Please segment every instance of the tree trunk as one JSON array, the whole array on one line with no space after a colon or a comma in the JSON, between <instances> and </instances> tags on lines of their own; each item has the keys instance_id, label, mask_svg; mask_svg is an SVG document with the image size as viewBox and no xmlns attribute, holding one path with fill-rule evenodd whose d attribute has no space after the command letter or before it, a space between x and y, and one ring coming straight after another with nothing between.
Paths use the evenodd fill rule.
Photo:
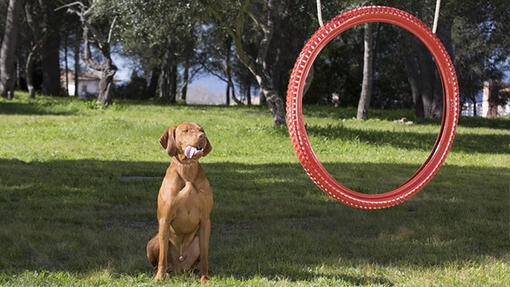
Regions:
<instances>
[{"instance_id":1,"label":"tree trunk","mask_svg":"<svg viewBox=\"0 0 510 287\"><path fill-rule=\"evenodd\" d=\"M148 89L148 96L149 98L156 97L157 88L158 86L158 82L160 75L160 68L158 67L154 68L153 68L151 73L151 77Z\"/></svg>"},{"instance_id":2,"label":"tree trunk","mask_svg":"<svg viewBox=\"0 0 510 287\"><path fill-rule=\"evenodd\" d=\"M231 83L227 82L226 91L226 100L225 104L228 106L230 106L230 84Z\"/></svg>"},{"instance_id":3,"label":"tree trunk","mask_svg":"<svg viewBox=\"0 0 510 287\"><path fill-rule=\"evenodd\" d=\"M443 90L439 72L436 68L434 68L433 96L432 107L432 117L436 118L440 118L442 117L443 107Z\"/></svg>"},{"instance_id":4,"label":"tree trunk","mask_svg":"<svg viewBox=\"0 0 510 287\"><path fill-rule=\"evenodd\" d=\"M6 19L5 28L0 50L0 96L12 99L14 96L14 87L16 79L14 62L15 58L16 47L19 25L19 16L23 2L22 0L9 0Z\"/></svg>"},{"instance_id":5,"label":"tree trunk","mask_svg":"<svg viewBox=\"0 0 510 287\"><path fill-rule=\"evenodd\" d=\"M177 73L178 73L177 69L177 65L176 58L174 57L172 57L171 71L170 78L170 100L169 98L170 103L174 103L176 102L177 90Z\"/></svg>"},{"instance_id":6,"label":"tree trunk","mask_svg":"<svg viewBox=\"0 0 510 287\"><path fill-rule=\"evenodd\" d=\"M262 76L262 80L258 80L259 84L268 106L273 116L273 121L275 126L286 125L286 114L284 102L275 89L273 80L270 76L268 66L266 61L267 59L267 55L273 35L275 23L273 18L282 3L274 0L268 0L267 5L268 13L266 17L263 32L264 37L262 39L259 45L259 49L256 61L258 63L259 69L261 69L256 77L259 78Z\"/></svg>"},{"instance_id":7,"label":"tree trunk","mask_svg":"<svg viewBox=\"0 0 510 287\"><path fill-rule=\"evenodd\" d=\"M65 72L65 90L66 96L69 96L69 85L68 66L68 35L66 32L64 39L64 54Z\"/></svg>"},{"instance_id":8,"label":"tree trunk","mask_svg":"<svg viewBox=\"0 0 510 287\"><path fill-rule=\"evenodd\" d=\"M102 75L99 84L99 94L97 99L97 103L98 102L106 106L110 105L113 101L113 94L109 92L112 84L113 84L114 76L117 70L117 69L111 62L109 59L108 63L108 67L107 67L102 71Z\"/></svg>"},{"instance_id":9,"label":"tree trunk","mask_svg":"<svg viewBox=\"0 0 510 287\"><path fill-rule=\"evenodd\" d=\"M234 83L232 77L232 65L231 58L232 38L228 37L225 43L226 53L225 64L224 69L227 79L226 100L226 105L229 106L230 104L230 98L232 98L236 104L241 105L243 103L236 98L235 89Z\"/></svg>"},{"instance_id":10,"label":"tree trunk","mask_svg":"<svg viewBox=\"0 0 510 287\"><path fill-rule=\"evenodd\" d=\"M160 96L159 96L162 100L169 101L170 97L169 79L170 77L170 53L171 53L168 49L165 55L165 59L162 64L161 73L159 81L159 86Z\"/></svg>"},{"instance_id":11,"label":"tree trunk","mask_svg":"<svg viewBox=\"0 0 510 287\"><path fill-rule=\"evenodd\" d=\"M424 118L438 118L442 117L443 109L443 91L439 71L429 51L424 45L420 43L417 49L418 64L421 78L420 80L421 84L421 92L424 110ZM447 17L439 27L437 34L441 39L452 60L454 59L453 48L451 42L451 27L453 23L452 19Z\"/></svg>"},{"instance_id":12,"label":"tree trunk","mask_svg":"<svg viewBox=\"0 0 510 287\"><path fill-rule=\"evenodd\" d=\"M34 9L33 3L28 2L24 4L25 12L25 21L28 27L26 35L30 40L27 44L25 64L25 78L29 95L29 98L35 98L34 79L33 80L34 68L34 63L36 58L39 53L41 46L44 41L45 36L47 35L46 31L42 29L39 22L34 19L34 15L42 12ZM45 7L43 3L40 7Z\"/></svg>"},{"instance_id":13,"label":"tree trunk","mask_svg":"<svg viewBox=\"0 0 510 287\"><path fill-rule=\"evenodd\" d=\"M159 98L165 101L169 101L169 72L167 67L164 63L163 66L161 74L159 80Z\"/></svg>"},{"instance_id":14,"label":"tree trunk","mask_svg":"<svg viewBox=\"0 0 510 287\"><path fill-rule=\"evenodd\" d=\"M285 111L284 102L275 90L271 88L267 88L267 89L262 86L261 89L266 101L269 108L272 113L273 117L273 122L275 126L286 125L285 115L286 115Z\"/></svg>"},{"instance_id":15,"label":"tree trunk","mask_svg":"<svg viewBox=\"0 0 510 287\"><path fill-rule=\"evenodd\" d=\"M478 116L477 113L476 98L476 94L471 91L473 90L469 91L468 92L467 97L470 99L473 105L473 115L474 117Z\"/></svg>"},{"instance_id":16,"label":"tree trunk","mask_svg":"<svg viewBox=\"0 0 510 287\"><path fill-rule=\"evenodd\" d=\"M489 82L488 91L488 98L487 96L488 108L487 117L498 117L498 106L503 105L509 101L510 97L510 91L506 91L505 86L501 81L497 80L493 80ZM485 82L484 85L485 87Z\"/></svg>"},{"instance_id":17,"label":"tree trunk","mask_svg":"<svg viewBox=\"0 0 510 287\"><path fill-rule=\"evenodd\" d=\"M79 98L79 84L80 64L80 47L81 43L79 35L79 28L77 28L76 34L76 38L74 44L74 96Z\"/></svg>"},{"instance_id":18,"label":"tree trunk","mask_svg":"<svg viewBox=\"0 0 510 287\"><path fill-rule=\"evenodd\" d=\"M434 64L432 60L431 56L425 46L421 45L417 50L418 56L418 63L420 72L421 80L420 78L421 86L421 92L424 110L424 118L434 118L434 84L435 80L434 69Z\"/></svg>"},{"instance_id":19,"label":"tree trunk","mask_svg":"<svg viewBox=\"0 0 510 287\"><path fill-rule=\"evenodd\" d=\"M56 96L60 96L60 60L59 56L60 40L59 29L56 27L48 27L49 31L45 41L44 42L41 50L43 75L42 92L47 95Z\"/></svg>"},{"instance_id":20,"label":"tree trunk","mask_svg":"<svg viewBox=\"0 0 510 287\"><path fill-rule=\"evenodd\" d=\"M229 84L231 88L232 96L233 101L238 105L243 105L243 102L237 98L235 90L235 86L233 81L234 80L230 79Z\"/></svg>"},{"instance_id":21,"label":"tree trunk","mask_svg":"<svg viewBox=\"0 0 510 287\"><path fill-rule=\"evenodd\" d=\"M362 89L358 105L357 114L357 118L360 119L366 120L371 97L372 93L373 81L373 60L374 56L373 45L373 32L372 34L373 27L373 23L365 23L364 26L364 61L363 76Z\"/></svg>"},{"instance_id":22,"label":"tree trunk","mask_svg":"<svg viewBox=\"0 0 510 287\"><path fill-rule=\"evenodd\" d=\"M161 74L159 83L160 89L160 98L171 103L175 103L176 99L177 87L177 64L173 52L169 49L165 55L165 59L162 66L161 70Z\"/></svg>"},{"instance_id":23,"label":"tree trunk","mask_svg":"<svg viewBox=\"0 0 510 287\"><path fill-rule=\"evenodd\" d=\"M408 68L408 80L409 84L410 84L412 97L415 110L415 113L416 117L420 117L420 118L424 117L424 111L422 98L420 94L420 90L418 82L417 77L413 76L411 72L410 73Z\"/></svg>"},{"instance_id":24,"label":"tree trunk","mask_svg":"<svg viewBox=\"0 0 510 287\"><path fill-rule=\"evenodd\" d=\"M189 57L186 57L184 65L183 80L183 85L181 89L181 101L182 99L185 103L186 101L187 93L187 89L189 82Z\"/></svg>"},{"instance_id":25,"label":"tree trunk","mask_svg":"<svg viewBox=\"0 0 510 287\"><path fill-rule=\"evenodd\" d=\"M29 51L27 56L25 70L25 75L29 97L30 98L35 98L35 92L33 80L33 67L34 61L35 51L31 50L32 51Z\"/></svg>"},{"instance_id":26,"label":"tree trunk","mask_svg":"<svg viewBox=\"0 0 510 287\"><path fill-rule=\"evenodd\" d=\"M40 12L42 17L41 25L45 34L44 40L42 41L41 54L41 60L43 76L42 87L42 93L47 95L58 96L60 95L60 60L59 56L60 42L60 29L61 17L55 16L54 10L57 2L51 1L39 1L42 11Z\"/></svg>"},{"instance_id":27,"label":"tree trunk","mask_svg":"<svg viewBox=\"0 0 510 287\"><path fill-rule=\"evenodd\" d=\"M22 71L21 69L22 63L21 54L20 56L17 52L16 61L16 77L15 86L19 88L17 89L21 89L21 85L22 81L21 80Z\"/></svg>"},{"instance_id":28,"label":"tree trunk","mask_svg":"<svg viewBox=\"0 0 510 287\"><path fill-rule=\"evenodd\" d=\"M488 110L487 117L497 117L498 113L498 106L493 103L492 104L489 100L489 106Z\"/></svg>"},{"instance_id":29,"label":"tree trunk","mask_svg":"<svg viewBox=\"0 0 510 287\"><path fill-rule=\"evenodd\" d=\"M114 76L117 71L117 67L113 63L110 52L110 44L109 40L101 43L95 43L96 46L100 51L104 60L103 64L98 64L91 58L91 54L88 35L90 23L82 23L83 27L84 51L84 59L89 66L94 69L102 71L101 78L99 84L99 91L97 99L97 102L101 104L106 107L110 105L113 101L113 94L109 92L113 83ZM111 23L110 32L112 31L115 20ZM94 37L97 38L97 34L94 34Z\"/></svg>"},{"instance_id":30,"label":"tree trunk","mask_svg":"<svg viewBox=\"0 0 510 287\"><path fill-rule=\"evenodd\" d=\"M273 122L275 126L286 125L286 121L285 117L286 113L284 103L283 101L274 88L270 79L267 75L263 75L266 77L257 76L257 81L259 84L261 93L264 97L269 108L273 116Z\"/></svg>"},{"instance_id":31,"label":"tree trunk","mask_svg":"<svg viewBox=\"0 0 510 287\"><path fill-rule=\"evenodd\" d=\"M226 99L226 105L229 106L230 104L230 100L231 78L231 48L232 38L228 37L225 43L226 52L225 63L225 67L224 67L227 78Z\"/></svg>"},{"instance_id":32,"label":"tree trunk","mask_svg":"<svg viewBox=\"0 0 510 287\"><path fill-rule=\"evenodd\" d=\"M408 82L410 87L416 117L423 118L424 116L423 103L421 94L421 90L419 78L419 70L415 55L410 51L411 49L409 43L412 42L411 38L407 34L402 37L401 41L400 50L401 58L403 59L404 65L407 75Z\"/></svg>"},{"instance_id":33,"label":"tree trunk","mask_svg":"<svg viewBox=\"0 0 510 287\"><path fill-rule=\"evenodd\" d=\"M251 106L252 102L251 104L251 86L248 84L246 87L246 93L247 105L250 106Z\"/></svg>"},{"instance_id":34,"label":"tree trunk","mask_svg":"<svg viewBox=\"0 0 510 287\"><path fill-rule=\"evenodd\" d=\"M442 117L443 96L442 86L439 73L431 54L425 46L414 38L411 34L405 33L402 37L403 44L401 44L402 56L408 77L408 81L410 86L417 117L434 118ZM447 43L451 43L451 35L446 33L446 47L452 47Z\"/></svg>"},{"instance_id":35,"label":"tree trunk","mask_svg":"<svg viewBox=\"0 0 510 287\"><path fill-rule=\"evenodd\" d=\"M261 88L259 91L259 105L266 105L267 103L265 96L262 92Z\"/></svg>"}]
</instances>

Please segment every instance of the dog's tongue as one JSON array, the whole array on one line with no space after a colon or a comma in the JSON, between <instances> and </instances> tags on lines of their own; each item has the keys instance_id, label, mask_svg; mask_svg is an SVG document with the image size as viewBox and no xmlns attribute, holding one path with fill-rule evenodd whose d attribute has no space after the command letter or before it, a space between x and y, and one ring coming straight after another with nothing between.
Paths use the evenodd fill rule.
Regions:
<instances>
[{"instance_id":1,"label":"dog's tongue","mask_svg":"<svg viewBox=\"0 0 510 287\"><path fill-rule=\"evenodd\" d=\"M190 159L197 153L197 149L195 147L191 146L187 146L185 150L185 156Z\"/></svg>"}]
</instances>

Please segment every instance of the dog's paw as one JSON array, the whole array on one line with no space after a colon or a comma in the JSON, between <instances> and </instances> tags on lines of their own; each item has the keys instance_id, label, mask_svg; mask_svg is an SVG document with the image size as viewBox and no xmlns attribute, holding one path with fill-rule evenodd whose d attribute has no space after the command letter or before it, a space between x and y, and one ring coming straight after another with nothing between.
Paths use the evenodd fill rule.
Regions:
<instances>
[{"instance_id":1,"label":"dog's paw","mask_svg":"<svg viewBox=\"0 0 510 287\"><path fill-rule=\"evenodd\" d=\"M202 275L200 279L200 283L203 284L208 284L210 281L206 275Z\"/></svg>"},{"instance_id":2,"label":"dog's paw","mask_svg":"<svg viewBox=\"0 0 510 287\"><path fill-rule=\"evenodd\" d=\"M169 274L163 271L158 271L154 279L157 282L161 282L168 278Z\"/></svg>"}]
</instances>

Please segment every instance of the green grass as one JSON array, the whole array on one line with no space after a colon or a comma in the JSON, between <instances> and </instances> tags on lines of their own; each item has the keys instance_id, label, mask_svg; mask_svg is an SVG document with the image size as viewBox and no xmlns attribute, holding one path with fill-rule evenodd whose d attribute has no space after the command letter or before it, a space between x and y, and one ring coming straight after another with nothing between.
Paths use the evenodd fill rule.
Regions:
<instances>
[{"instance_id":1,"label":"green grass","mask_svg":"<svg viewBox=\"0 0 510 287\"><path fill-rule=\"evenodd\" d=\"M406 202L388 209L372 211L355 209L336 202L321 192L305 174L296 157L285 128L274 128L266 107L230 107L172 106L151 102L118 101L107 110L95 109L92 105L73 99L40 97L33 101L20 92L14 101L0 100L0 286L162 286L153 282L153 274L145 256L145 244L156 230L156 196L169 160L157 140L168 126L184 121L196 121L204 127L213 146L213 152L201 161L211 183L215 197L210 250L211 286L506 286L510 285L510 119L461 118L454 144L442 168L425 188ZM385 192L405 182L427 157L437 136L439 121L415 120L411 111L371 111L367 122L354 120L355 110L343 108L306 107L304 112L309 136L317 155L336 180L358 191L369 193ZM198 275L192 273L170 278L164 285L198 285ZM416 121L415 125L405 126L392 123L403 116ZM122 177L131 175L153 177L153 179L128 181Z\"/></svg>"}]
</instances>

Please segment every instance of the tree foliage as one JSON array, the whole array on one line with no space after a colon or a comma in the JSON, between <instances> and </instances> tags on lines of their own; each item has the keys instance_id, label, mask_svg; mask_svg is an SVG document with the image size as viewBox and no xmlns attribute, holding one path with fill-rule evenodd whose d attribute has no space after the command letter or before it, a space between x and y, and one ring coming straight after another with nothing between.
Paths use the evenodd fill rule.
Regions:
<instances>
[{"instance_id":1,"label":"tree foliage","mask_svg":"<svg viewBox=\"0 0 510 287\"><path fill-rule=\"evenodd\" d=\"M100 37L96 39L89 30L89 44L97 45L99 38L110 38L109 48L120 52L137 62L136 86L148 85L141 99L158 95L162 99L173 103L179 98L185 98L188 85L199 72L213 74L227 83L227 100L249 99L253 90L258 90L272 112L275 124L285 124L284 102L288 79L295 60L306 41L319 26L315 1L282 0L188 1L146 0L96 0L83 2L92 8L86 18ZM510 45L510 7L505 0L469 0L465 1L442 1L437 34L454 61L463 99L475 100L485 81L500 83L509 71ZM414 108L417 116L436 117L442 114L442 95L441 82L434 62L429 52L413 35L393 25L381 24L374 29L373 82L370 107L385 108ZM330 43L316 59L307 92L302 100L307 104L330 104L332 93L339 94L339 104L343 106L357 106L363 77L363 27L354 27ZM36 52L44 50L38 43L46 31L60 31L62 37L55 37L62 48L62 38L78 33L71 20L57 18L46 21L48 14L41 4L51 7L73 3L69 0L25 0L24 8L35 21L30 22L25 13L22 40L18 43L17 56L18 65L28 63L26 70L32 69L45 71L44 56ZM322 13L325 20L347 10L364 5L388 5L410 12L432 27L435 0L360 1L322 1ZM6 17L7 1L1 1L0 8L2 20ZM97 60L101 50L99 46L88 55ZM5 21L0 21L0 36L5 34ZM99 58L98 66L108 62L108 57ZM39 30L35 29L33 23L41 23Z\"/></svg>"}]
</instances>

